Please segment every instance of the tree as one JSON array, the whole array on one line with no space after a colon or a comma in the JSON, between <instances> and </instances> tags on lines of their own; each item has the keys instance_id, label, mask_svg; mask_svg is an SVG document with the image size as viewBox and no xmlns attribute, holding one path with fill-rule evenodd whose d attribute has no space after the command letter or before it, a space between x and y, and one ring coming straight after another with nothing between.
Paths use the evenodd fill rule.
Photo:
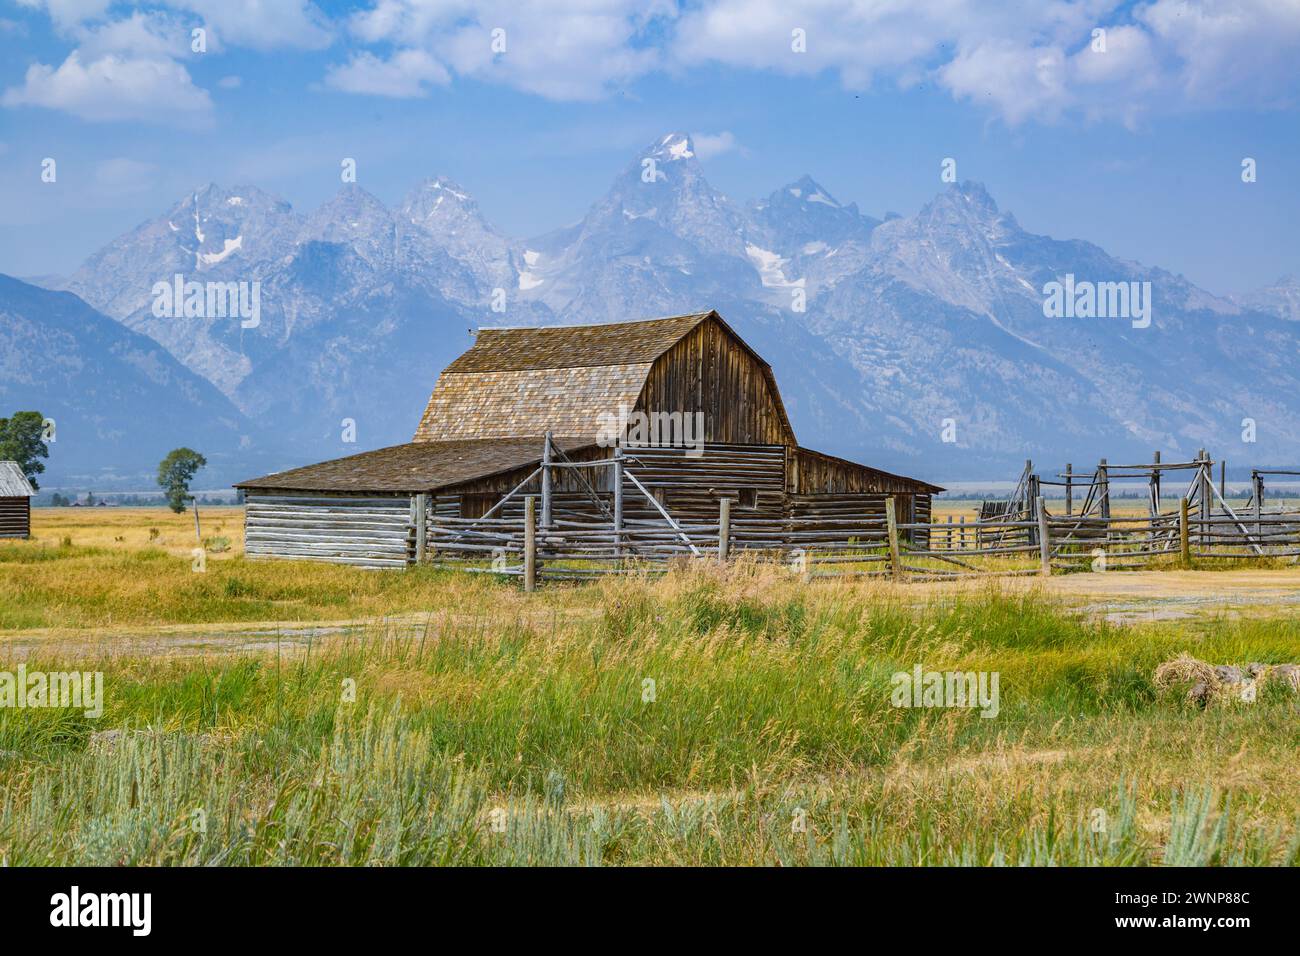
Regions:
<instances>
[{"instance_id":1,"label":"tree","mask_svg":"<svg viewBox=\"0 0 1300 956\"><path fill-rule=\"evenodd\" d=\"M40 489L36 476L45 471L45 465L37 459L49 457L49 449L44 441L45 417L38 411L19 411L10 418L0 418L0 460L16 461L35 491Z\"/></svg>"},{"instance_id":2,"label":"tree","mask_svg":"<svg viewBox=\"0 0 1300 956\"><path fill-rule=\"evenodd\" d=\"M189 483L197 472L207 464L205 457L189 448L176 448L168 454L159 465L157 480L159 485L164 489L168 505L175 513L183 513L190 498Z\"/></svg>"}]
</instances>

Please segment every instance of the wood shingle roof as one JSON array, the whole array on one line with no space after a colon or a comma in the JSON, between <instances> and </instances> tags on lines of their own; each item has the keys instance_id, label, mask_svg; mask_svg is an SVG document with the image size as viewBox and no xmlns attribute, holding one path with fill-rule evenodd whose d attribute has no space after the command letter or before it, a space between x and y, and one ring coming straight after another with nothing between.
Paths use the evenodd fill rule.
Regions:
<instances>
[{"instance_id":1,"label":"wood shingle roof","mask_svg":"<svg viewBox=\"0 0 1300 956\"><path fill-rule=\"evenodd\" d=\"M595 436L601 432L602 418L634 408L653 363L702 322L717 313L704 312L666 318L599 325L480 329L474 346L450 364L438 380L413 439L417 442L479 438L505 438L543 433Z\"/></svg>"},{"instance_id":2,"label":"wood shingle roof","mask_svg":"<svg viewBox=\"0 0 1300 956\"><path fill-rule=\"evenodd\" d=\"M369 493L421 493L541 462L544 437L417 442L393 446L281 472L235 484L237 488L258 490ZM553 444L565 453L591 446L590 439L552 438Z\"/></svg>"},{"instance_id":3,"label":"wood shingle roof","mask_svg":"<svg viewBox=\"0 0 1300 956\"><path fill-rule=\"evenodd\" d=\"M713 313L704 312L672 317L597 325L559 326L520 328L480 328L474 346L447 367L446 372L452 373L595 367L651 363Z\"/></svg>"}]
</instances>

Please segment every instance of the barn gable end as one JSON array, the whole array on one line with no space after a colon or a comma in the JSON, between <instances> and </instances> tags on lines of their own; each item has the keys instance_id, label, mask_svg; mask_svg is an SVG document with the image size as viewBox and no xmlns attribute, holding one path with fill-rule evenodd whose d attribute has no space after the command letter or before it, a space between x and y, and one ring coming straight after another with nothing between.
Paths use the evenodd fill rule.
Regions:
<instances>
[{"instance_id":1,"label":"barn gable end","mask_svg":"<svg viewBox=\"0 0 1300 956\"><path fill-rule=\"evenodd\" d=\"M715 313L711 313L652 363L635 409L647 413L703 413L705 442L724 444L796 444L771 368Z\"/></svg>"}]
</instances>

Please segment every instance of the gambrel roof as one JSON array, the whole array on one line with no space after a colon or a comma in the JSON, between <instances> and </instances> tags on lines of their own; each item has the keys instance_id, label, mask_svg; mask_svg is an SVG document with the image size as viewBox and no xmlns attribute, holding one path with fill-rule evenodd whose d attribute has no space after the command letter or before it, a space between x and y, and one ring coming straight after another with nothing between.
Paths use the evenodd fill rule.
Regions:
<instances>
[{"instance_id":1,"label":"gambrel roof","mask_svg":"<svg viewBox=\"0 0 1300 956\"><path fill-rule=\"evenodd\" d=\"M703 312L673 317L596 325L494 328L480 329L474 346L450 364L444 373L486 372L614 366L651 363L714 312Z\"/></svg>"},{"instance_id":2,"label":"gambrel roof","mask_svg":"<svg viewBox=\"0 0 1300 956\"><path fill-rule=\"evenodd\" d=\"M600 432L601 418L635 408L654 363L705 321L714 320L756 362L766 380L786 431L793 435L770 367L713 310L665 318L596 325L480 329L475 345L449 365L438 380L413 439L417 442L479 438L507 438L546 433L594 437Z\"/></svg>"}]
</instances>

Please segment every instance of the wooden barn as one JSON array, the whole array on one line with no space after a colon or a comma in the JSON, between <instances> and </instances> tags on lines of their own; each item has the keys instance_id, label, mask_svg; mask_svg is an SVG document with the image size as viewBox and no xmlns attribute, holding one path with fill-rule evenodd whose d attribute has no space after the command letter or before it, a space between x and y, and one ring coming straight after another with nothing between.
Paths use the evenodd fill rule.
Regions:
<instances>
[{"instance_id":1,"label":"wooden barn","mask_svg":"<svg viewBox=\"0 0 1300 956\"><path fill-rule=\"evenodd\" d=\"M0 461L0 538L30 538L30 499L35 493L19 464L12 461Z\"/></svg>"},{"instance_id":2,"label":"wooden barn","mask_svg":"<svg viewBox=\"0 0 1300 956\"><path fill-rule=\"evenodd\" d=\"M440 375L411 442L242 482L246 505L246 552L251 556L314 559L379 567L401 567L438 543L423 531L443 519L522 517L523 493L540 495L542 524L588 520L680 526L718 520L720 500L729 498L739 527L737 546L798 546L780 530L791 519L825 519L833 524L883 516L885 497L893 496L899 522L928 522L934 485L799 447L770 366L713 311L668 318L601 325L481 329L475 344Z\"/></svg>"}]
</instances>

